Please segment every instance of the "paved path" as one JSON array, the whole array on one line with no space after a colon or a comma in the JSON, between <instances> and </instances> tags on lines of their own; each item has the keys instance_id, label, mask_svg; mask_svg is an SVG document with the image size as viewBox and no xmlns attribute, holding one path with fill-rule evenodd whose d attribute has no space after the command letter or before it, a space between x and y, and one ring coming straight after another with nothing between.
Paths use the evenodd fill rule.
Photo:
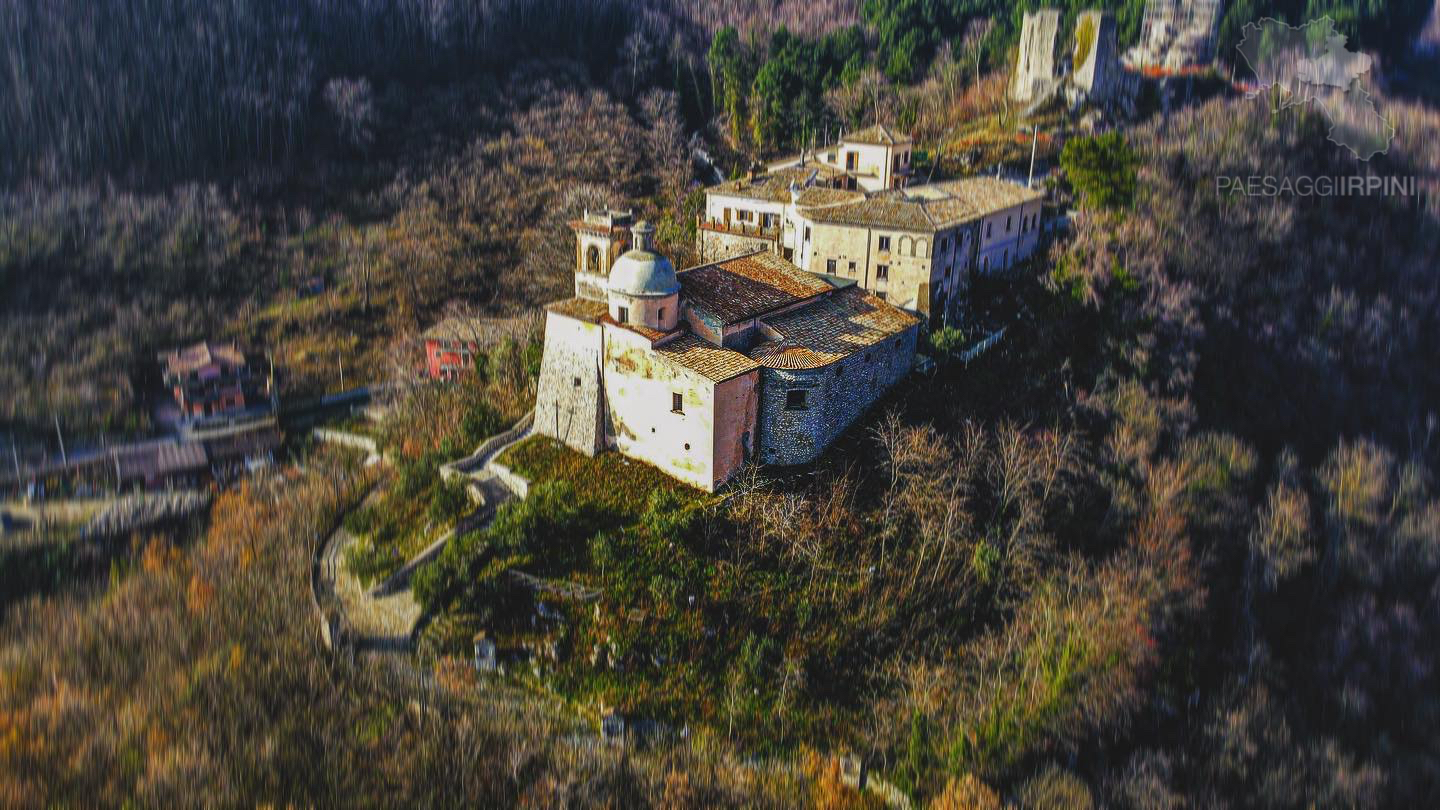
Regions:
<instances>
[{"instance_id":1,"label":"paved path","mask_svg":"<svg viewBox=\"0 0 1440 810\"><path fill-rule=\"evenodd\" d=\"M484 504L409 561L395 574L373 588L366 588L346 567L344 557L345 550L358 540L341 526L327 539L322 555L322 574L340 602L345 625L361 651L408 653L412 651L414 632L423 618L423 611L413 597L411 582L415 571L435 558L451 540L462 534L483 529L492 521L499 506L513 495L489 470L489 464L506 449L528 437L531 433L527 420L506 433L503 441L491 443L472 457L474 472L468 476L479 486ZM369 504L380 496L377 488L362 503Z\"/></svg>"},{"instance_id":2,"label":"paved path","mask_svg":"<svg viewBox=\"0 0 1440 810\"><path fill-rule=\"evenodd\" d=\"M408 649L412 632L422 613L409 588L383 596L376 597L348 570L344 560L344 551L357 540L341 526L333 533L327 542L323 558L323 569L341 605L346 625L362 650L372 648L399 650Z\"/></svg>"}]
</instances>

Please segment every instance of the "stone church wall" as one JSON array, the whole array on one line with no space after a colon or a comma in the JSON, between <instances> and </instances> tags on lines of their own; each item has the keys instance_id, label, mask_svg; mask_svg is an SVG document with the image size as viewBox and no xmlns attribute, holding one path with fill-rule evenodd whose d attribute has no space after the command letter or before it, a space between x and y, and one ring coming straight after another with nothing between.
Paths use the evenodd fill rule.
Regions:
<instances>
[{"instance_id":1,"label":"stone church wall","mask_svg":"<svg viewBox=\"0 0 1440 810\"><path fill-rule=\"evenodd\" d=\"M917 346L919 325L838 363L816 369L802 370L762 369L759 424L761 461L768 464L791 465L811 462L889 389L909 372ZM803 410L786 410L788 391L801 388L807 392L807 408Z\"/></svg>"},{"instance_id":2,"label":"stone church wall","mask_svg":"<svg viewBox=\"0 0 1440 810\"><path fill-rule=\"evenodd\" d=\"M602 326L551 312L547 314L544 351L538 385L534 427L537 432L557 439L568 446L587 455L593 455L604 447L605 442L601 419L601 389L600 356L602 341Z\"/></svg>"}]
</instances>

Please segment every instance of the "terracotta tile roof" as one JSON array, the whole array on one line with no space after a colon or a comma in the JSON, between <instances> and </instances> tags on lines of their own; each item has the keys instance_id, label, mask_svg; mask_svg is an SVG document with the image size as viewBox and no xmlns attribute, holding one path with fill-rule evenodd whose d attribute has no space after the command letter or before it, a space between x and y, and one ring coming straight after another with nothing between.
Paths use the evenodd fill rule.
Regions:
<instances>
[{"instance_id":1,"label":"terracotta tile roof","mask_svg":"<svg viewBox=\"0 0 1440 810\"><path fill-rule=\"evenodd\" d=\"M726 324L738 323L823 293L832 288L828 283L768 251L761 251L686 270L678 274L684 300L690 305L721 319Z\"/></svg>"},{"instance_id":2,"label":"terracotta tile roof","mask_svg":"<svg viewBox=\"0 0 1440 810\"><path fill-rule=\"evenodd\" d=\"M753 179L741 178L727 181L708 188L707 192L771 202L782 203L790 202L789 188L792 183L804 188L816 183L823 185L835 178L844 176L846 172L835 167L812 162L802 166L792 166L756 175Z\"/></svg>"},{"instance_id":3,"label":"terracotta tile roof","mask_svg":"<svg viewBox=\"0 0 1440 810\"><path fill-rule=\"evenodd\" d=\"M864 193L859 191L820 187L809 187L802 191L797 203L801 207L815 206L857 201L864 198Z\"/></svg>"},{"instance_id":4,"label":"terracotta tile roof","mask_svg":"<svg viewBox=\"0 0 1440 810\"><path fill-rule=\"evenodd\" d=\"M937 192L953 199L960 200L982 215L1042 199L1045 193L1032 189L1020 184L992 177L970 177L904 189L907 196L915 197Z\"/></svg>"},{"instance_id":5,"label":"terracotta tile roof","mask_svg":"<svg viewBox=\"0 0 1440 810\"><path fill-rule=\"evenodd\" d=\"M462 341L479 345L489 345L497 342L505 337L514 337L524 333L529 327L534 315L528 314L512 317L466 316L453 315L445 317L428 328L422 334L422 339Z\"/></svg>"},{"instance_id":6,"label":"terracotta tile roof","mask_svg":"<svg viewBox=\"0 0 1440 810\"><path fill-rule=\"evenodd\" d=\"M759 364L742 353L713 345L693 335L687 334L654 348L656 352L673 362L698 373L715 382L721 382L757 369Z\"/></svg>"},{"instance_id":7,"label":"terracotta tile roof","mask_svg":"<svg viewBox=\"0 0 1440 810\"><path fill-rule=\"evenodd\" d=\"M174 374L185 374L205 367L214 363L230 367L239 367L245 365L245 355L235 344L221 345L206 340L191 346L173 350L161 354L159 359L166 365L167 371Z\"/></svg>"},{"instance_id":8,"label":"terracotta tile roof","mask_svg":"<svg viewBox=\"0 0 1440 810\"><path fill-rule=\"evenodd\" d=\"M649 327L643 324L631 323L621 323L607 314L600 319L604 323L633 332L647 338L653 343L673 333L663 331Z\"/></svg>"},{"instance_id":9,"label":"terracotta tile roof","mask_svg":"<svg viewBox=\"0 0 1440 810\"><path fill-rule=\"evenodd\" d=\"M842 135L840 139L841 143L849 143L891 146L904 143L909 143L913 140L908 136L894 132L884 125L877 124L852 133Z\"/></svg>"},{"instance_id":10,"label":"terracotta tile roof","mask_svg":"<svg viewBox=\"0 0 1440 810\"><path fill-rule=\"evenodd\" d=\"M592 323L598 323L607 314L607 307L605 302L573 297L552 302L545 307L547 311Z\"/></svg>"},{"instance_id":11,"label":"terracotta tile roof","mask_svg":"<svg viewBox=\"0 0 1440 810\"><path fill-rule=\"evenodd\" d=\"M977 219L1013 207L1043 198L1043 193L1014 183L993 178L967 178L897 190L877 192L855 202L809 209L803 213L813 220L819 222L924 231L934 231Z\"/></svg>"},{"instance_id":12,"label":"terracotta tile roof","mask_svg":"<svg viewBox=\"0 0 1440 810\"><path fill-rule=\"evenodd\" d=\"M195 472L205 469L208 465L208 458L203 444L196 442L181 442L173 441L141 444L119 450L115 454L118 475L123 479L148 478L176 473Z\"/></svg>"},{"instance_id":13,"label":"terracotta tile roof","mask_svg":"<svg viewBox=\"0 0 1440 810\"><path fill-rule=\"evenodd\" d=\"M765 325L778 334L778 338L756 346L750 353L751 358L766 367L786 369L810 369L825 366L873 346L919 323L919 318L883 301L860 287L853 286L835 290L832 294L796 310L764 320Z\"/></svg>"}]
</instances>

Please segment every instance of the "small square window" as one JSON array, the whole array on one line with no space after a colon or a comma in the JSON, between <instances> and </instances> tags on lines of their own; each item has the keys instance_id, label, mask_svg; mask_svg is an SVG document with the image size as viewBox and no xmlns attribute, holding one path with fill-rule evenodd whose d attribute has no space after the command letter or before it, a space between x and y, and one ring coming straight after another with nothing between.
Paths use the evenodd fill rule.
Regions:
<instances>
[{"instance_id":1,"label":"small square window","mask_svg":"<svg viewBox=\"0 0 1440 810\"><path fill-rule=\"evenodd\" d=\"M618 309L618 313L617 320L621 323L629 323L629 312L628 307L620 306Z\"/></svg>"},{"instance_id":2,"label":"small square window","mask_svg":"<svg viewBox=\"0 0 1440 810\"><path fill-rule=\"evenodd\" d=\"M829 274L834 275L837 269L837 263L835 259L830 259L826 261L826 272Z\"/></svg>"},{"instance_id":3,"label":"small square window","mask_svg":"<svg viewBox=\"0 0 1440 810\"><path fill-rule=\"evenodd\" d=\"M811 229L808 225L804 229L804 235L803 237L804 241L809 242L811 238Z\"/></svg>"},{"instance_id":4,"label":"small square window","mask_svg":"<svg viewBox=\"0 0 1440 810\"><path fill-rule=\"evenodd\" d=\"M658 320L663 326L664 320L665 322L666 311L664 307L660 307L662 308L658 308Z\"/></svg>"},{"instance_id":5,"label":"small square window","mask_svg":"<svg viewBox=\"0 0 1440 810\"><path fill-rule=\"evenodd\" d=\"M889 236L880 236L878 240L878 250L883 252L891 250L891 241Z\"/></svg>"},{"instance_id":6,"label":"small square window","mask_svg":"<svg viewBox=\"0 0 1440 810\"><path fill-rule=\"evenodd\" d=\"M888 280L888 272L889 270L888 265L876 265L876 278L879 280Z\"/></svg>"},{"instance_id":7,"label":"small square window","mask_svg":"<svg viewBox=\"0 0 1440 810\"><path fill-rule=\"evenodd\" d=\"M852 261L848 261L848 273L852 276L856 274L857 267L856 262Z\"/></svg>"},{"instance_id":8,"label":"small square window","mask_svg":"<svg viewBox=\"0 0 1440 810\"><path fill-rule=\"evenodd\" d=\"M684 413L683 408L683 395L680 393L672 393L672 412L682 414Z\"/></svg>"},{"instance_id":9,"label":"small square window","mask_svg":"<svg viewBox=\"0 0 1440 810\"><path fill-rule=\"evenodd\" d=\"M805 410L808 408L807 399L807 391L803 389L789 389L786 395L786 410Z\"/></svg>"},{"instance_id":10,"label":"small square window","mask_svg":"<svg viewBox=\"0 0 1440 810\"><path fill-rule=\"evenodd\" d=\"M577 376L572 378L572 385L577 388L581 386L581 378Z\"/></svg>"}]
</instances>

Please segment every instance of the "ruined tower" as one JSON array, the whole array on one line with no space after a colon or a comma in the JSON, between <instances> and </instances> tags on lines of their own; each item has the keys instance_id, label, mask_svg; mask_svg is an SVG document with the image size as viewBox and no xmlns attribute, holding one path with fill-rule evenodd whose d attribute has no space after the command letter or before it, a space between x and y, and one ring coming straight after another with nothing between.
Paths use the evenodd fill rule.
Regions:
<instances>
[{"instance_id":1,"label":"ruined tower","mask_svg":"<svg viewBox=\"0 0 1440 810\"><path fill-rule=\"evenodd\" d=\"M1027 12L1024 16L1015 74L1011 89L1012 98L1021 102L1028 102L1048 92L1055 80L1055 47L1061 16L1059 9L1042 9L1035 12Z\"/></svg>"},{"instance_id":2,"label":"ruined tower","mask_svg":"<svg viewBox=\"0 0 1440 810\"><path fill-rule=\"evenodd\" d=\"M1092 9L1082 13L1077 19L1073 82L1092 102L1106 100L1115 92L1119 79L1119 69L1115 18L1112 12Z\"/></svg>"}]
</instances>

